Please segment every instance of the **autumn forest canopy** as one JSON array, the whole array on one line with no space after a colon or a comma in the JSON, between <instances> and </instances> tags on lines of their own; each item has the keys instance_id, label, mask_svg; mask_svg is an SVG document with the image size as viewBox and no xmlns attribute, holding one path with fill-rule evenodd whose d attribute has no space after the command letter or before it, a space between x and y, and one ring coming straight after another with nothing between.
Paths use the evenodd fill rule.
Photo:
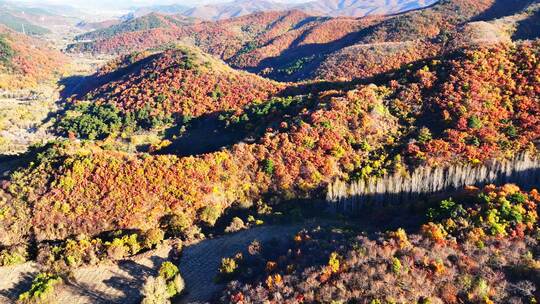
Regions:
<instances>
[{"instance_id":1,"label":"autumn forest canopy","mask_svg":"<svg viewBox=\"0 0 540 304\"><path fill-rule=\"evenodd\" d=\"M128 303L208 302L225 303L536 303L540 297L539 231L538 218L540 163L537 148L540 137L540 3L530 0L443 0L393 14L330 16L308 12L306 8L265 10L248 6L250 1L196 8L226 14L237 4L254 13L208 21L181 7L144 8L115 20L73 23L65 32L22 32L0 22L0 152L0 198L0 271L37 266L39 274L20 286L0 283L0 298L35 303L73 296L73 286L84 286L81 271L105 273L104 267L117 267L168 250L168 257L133 278L130 287L116 286L126 297L106 295L104 299ZM469 181L437 193L414 193L414 200L402 200L389 180L413 183L411 176L418 172L440 172ZM191 249L235 238L234 252L209 249L212 254L200 269L192 266ZM287 237L254 237L256 232L279 228L290 232ZM358 184L366 185L365 197L383 197L382 202L358 202ZM60 25L67 20L50 12L43 20ZM195 282L206 278L212 283L205 294ZM330 189L339 192L340 204L328 201ZM493 168L513 174L493 177L487 172ZM25 143L23 151L9 151L15 141ZM31 20L11 7L10 16ZM49 104L43 101L45 87L52 91Z\"/></svg>"}]
</instances>

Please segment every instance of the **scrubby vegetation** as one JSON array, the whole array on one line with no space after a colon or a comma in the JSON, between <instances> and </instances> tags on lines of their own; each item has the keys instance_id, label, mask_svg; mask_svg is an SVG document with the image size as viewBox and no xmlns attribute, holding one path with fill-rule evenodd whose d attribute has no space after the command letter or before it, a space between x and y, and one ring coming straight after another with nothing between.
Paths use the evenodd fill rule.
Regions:
<instances>
[{"instance_id":1,"label":"scrubby vegetation","mask_svg":"<svg viewBox=\"0 0 540 304\"><path fill-rule=\"evenodd\" d=\"M135 231L118 231L105 233L98 237L91 238L84 235L80 235L76 238L54 243L43 243L38 247L37 261L48 268L58 273L63 273L75 268L85 265L95 265L101 261L108 260L119 260L139 253L143 251L153 249L163 241L165 235L162 230L156 228L145 232Z\"/></svg>"},{"instance_id":2,"label":"scrubby vegetation","mask_svg":"<svg viewBox=\"0 0 540 304\"><path fill-rule=\"evenodd\" d=\"M0 36L0 61L3 65L8 66L11 62L11 60L14 54L13 50L6 40L5 36L1 35L3 36Z\"/></svg>"},{"instance_id":3,"label":"scrubby vegetation","mask_svg":"<svg viewBox=\"0 0 540 304\"><path fill-rule=\"evenodd\" d=\"M7 192L15 194L16 199L3 202L2 207L7 215L1 220L5 227L16 225L3 237L8 244L15 243L32 231L40 231L34 236L39 240L64 239L71 235L85 234L92 235L119 228L147 230L158 227L163 217L167 215L184 214L191 224L197 217L210 225L214 218L214 211L204 213L201 208L214 205L218 211L251 191L243 172L237 171L238 165L227 153L223 152L199 158L181 158L174 156L151 157L147 155L130 155L125 153L109 152L91 144L84 147L79 147L66 143L47 146L39 155L39 160L30 166L27 171L14 174L12 182L7 184ZM21 227L23 214L29 202L38 199L32 203L34 214L31 230L29 220ZM57 190L36 196L39 186L47 184ZM85 182L91 178L93 186ZM110 193L106 194L102 189L109 189ZM112 171L117 178L110 178ZM120 200L130 205L129 209ZM117 205L113 210L107 207ZM47 218L45 222L38 217ZM123 223L118 226L112 222Z\"/></svg>"},{"instance_id":4,"label":"scrubby vegetation","mask_svg":"<svg viewBox=\"0 0 540 304\"><path fill-rule=\"evenodd\" d=\"M79 104L66 117L60 124L59 128L69 134L73 134L79 138L98 139L102 139L111 134L120 131L124 119L120 115L118 110L112 105Z\"/></svg>"},{"instance_id":5,"label":"scrubby vegetation","mask_svg":"<svg viewBox=\"0 0 540 304\"><path fill-rule=\"evenodd\" d=\"M27 260L28 254L27 246L23 245L22 245L8 247L0 250L0 266L10 266L24 263Z\"/></svg>"},{"instance_id":6,"label":"scrubby vegetation","mask_svg":"<svg viewBox=\"0 0 540 304\"><path fill-rule=\"evenodd\" d=\"M144 107L128 113L122 112L116 108L114 104L93 104L86 102L81 102L74 105L72 109L68 111L62 120L58 123L58 130L67 135L79 138L92 140L97 139L104 139L109 136L123 134L130 134L139 130L149 130L168 125L175 121L172 116L165 114L161 114L153 115L150 105Z\"/></svg>"},{"instance_id":7,"label":"scrubby vegetation","mask_svg":"<svg viewBox=\"0 0 540 304\"><path fill-rule=\"evenodd\" d=\"M329 227L302 231L292 240L263 244L256 242L249 246L247 255L238 255L230 260L236 265L227 278L231 281L220 299L224 303L263 303L269 301L292 303L310 303L324 301L366 303L397 303L402 302L425 303L526 303L534 301L539 282L534 274L538 272L538 262L535 253L538 248L537 239L538 228L536 206L539 198L537 190L527 193L512 185L499 188L489 186L482 190L456 200L445 200L428 212L428 217L435 221L425 225L416 233L408 234L402 229L371 236L345 229L333 229ZM504 226L501 230L493 228L500 224Z\"/></svg>"},{"instance_id":8,"label":"scrubby vegetation","mask_svg":"<svg viewBox=\"0 0 540 304\"><path fill-rule=\"evenodd\" d=\"M152 277L148 278L143 288L143 298L142 303L147 304L170 303L170 299L181 294L184 289L184 281L180 274L177 266L170 262L164 262L159 269L159 275L156 277Z\"/></svg>"},{"instance_id":9,"label":"scrubby vegetation","mask_svg":"<svg viewBox=\"0 0 540 304\"><path fill-rule=\"evenodd\" d=\"M53 295L55 285L60 284L63 280L58 276L53 274L47 273L40 273L35 277L29 290L21 294L18 299L20 303L41 303L51 299Z\"/></svg>"}]
</instances>

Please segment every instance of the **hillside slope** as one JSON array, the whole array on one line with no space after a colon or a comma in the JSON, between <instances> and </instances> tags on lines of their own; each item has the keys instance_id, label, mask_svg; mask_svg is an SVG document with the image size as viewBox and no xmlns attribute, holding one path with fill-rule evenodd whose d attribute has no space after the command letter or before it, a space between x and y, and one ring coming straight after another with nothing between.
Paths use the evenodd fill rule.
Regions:
<instances>
[{"instance_id":1,"label":"hillside slope","mask_svg":"<svg viewBox=\"0 0 540 304\"><path fill-rule=\"evenodd\" d=\"M11 180L3 184L9 198L2 202L5 216L0 222L7 232L2 240L5 245L20 241L32 234L37 240L63 239L70 235L83 233L93 235L107 230L155 228L165 215L180 214L189 218L189 223L213 223L212 217L235 202L246 203L265 197L284 199L324 197L325 186L336 179L351 180L381 176L390 172L401 172L410 166L443 166L455 163L477 164L494 159L500 159L534 147L531 143L540 139L539 108L536 99L540 85L538 64L540 41L513 46L508 45L468 50L448 58L423 63L373 84L350 84L344 87L338 84L317 85L319 89L304 97L282 98L247 105L244 109L223 113L219 119L223 124L222 128L245 132L255 139L251 142L232 143L215 152L191 156L132 154L111 150L107 142L102 148L94 144L60 143L41 148L38 161L12 176ZM148 96L149 89L145 89L149 75L144 79L138 79L139 87L126 88L111 86L111 100L120 106L137 107L144 104L132 103L131 95ZM183 101L174 99L153 102L153 109L180 109ZM100 112L87 112L84 119L94 117L108 123L110 116L101 116ZM182 70L163 66L164 75L182 75ZM190 110L212 111L217 107L195 107ZM178 52L166 52L163 57L172 60ZM197 130L188 126L185 136ZM201 136L218 137L219 133L209 133ZM187 147L181 145L175 147L179 153ZM163 87L168 87L167 78L162 78ZM149 67L163 68L150 62Z\"/></svg>"},{"instance_id":2,"label":"hillside slope","mask_svg":"<svg viewBox=\"0 0 540 304\"><path fill-rule=\"evenodd\" d=\"M45 42L16 32L0 25L0 89L6 90L13 89L27 89L36 87L41 82L54 79L61 74L67 61L63 54L53 49Z\"/></svg>"},{"instance_id":3,"label":"hillside slope","mask_svg":"<svg viewBox=\"0 0 540 304\"><path fill-rule=\"evenodd\" d=\"M22 18L5 11L0 13L0 24L13 30L21 33L25 33L29 35L41 35L51 33L49 29L33 24Z\"/></svg>"},{"instance_id":4,"label":"hillside slope","mask_svg":"<svg viewBox=\"0 0 540 304\"><path fill-rule=\"evenodd\" d=\"M222 266L220 276L228 284L223 293L211 301L218 303L261 303L276 298L285 303L341 301L366 304L395 302L402 303L523 303L536 300L539 283L537 279L537 260L526 253L537 249L539 244L534 235L538 229L537 208L540 198L537 190L521 191L516 185L492 186L466 191L457 198L449 198L432 203L433 208L426 210L417 203L414 212L403 208L387 208L378 205L362 210L362 221L340 224L322 224L316 229L307 227L292 237L267 242L255 240L244 248L241 255L228 255L222 261L235 263L231 271ZM411 225L406 218L416 218ZM372 234L373 227L380 227Z\"/></svg>"},{"instance_id":5,"label":"hillside slope","mask_svg":"<svg viewBox=\"0 0 540 304\"><path fill-rule=\"evenodd\" d=\"M99 102L113 103L123 110L132 110L138 107L162 108L166 113L175 113L186 116L195 116L219 110L229 110L239 108L255 100L263 100L276 93L281 85L248 73L233 70L223 63L203 53L196 48L180 48L167 51L146 57L140 55L141 59L126 67L120 67L127 72L118 74L118 70L109 65L101 69L96 76L107 78L107 83L93 90L89 94ZM110 74L106 73L107 69L113 72Z\"/></svg>"},{"instance_id":6,"label":"hillside slope","mask_svg":"<svg viewBox=\"0 0 540 304\"><path fill-rule=\"evenodd\" d=\"M179 120L188 120L207 114L240 109L252 102L265 100L283 90L285 86L249 73L234 70L218 60L194 48L176 47L172 49L156 53L136 53L124 56L110 62L104 66L94 75L85 81L85 86L73 102L74 109L70 113L71 117L64 121L63 129L68 133L72 133L76 136L93 138L108 135L99 125L83 120L89 115L97 115L92 111L112 110L120 126L108 121L109 126L117 131L136 128L147 129Z\"/></svg>"},{"instance_id":7,"label":"hillside slope","mask_svg":"<svg viewBox=\"0 0 540 304\"><path fill-rule=\"evenodd\" d=\"M146 31L158 28L169 28L184 25L189 25L190 21L184 17L164 15L153 13L151 13L140 17L132 19L100 29L83 34L76 37L77 40L90 40L111 38L115 36L130 32Z\"/></svg>"}]
</instances>

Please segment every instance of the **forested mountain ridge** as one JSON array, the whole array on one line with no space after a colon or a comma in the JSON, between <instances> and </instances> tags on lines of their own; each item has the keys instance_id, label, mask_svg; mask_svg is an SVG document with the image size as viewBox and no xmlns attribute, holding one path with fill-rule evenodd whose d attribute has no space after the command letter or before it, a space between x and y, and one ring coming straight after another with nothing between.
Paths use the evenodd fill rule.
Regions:
<instances>
[{"instance_id":1,"label":"forested mountain ridge","mask_svg":"<svg viewBox=\"0 0 540 304\"><path fill-rule=\"evenodd\" d=\"M117 35L130 32L146 31L158 28L169 28L191 23L188 19L180 16L162 15L154 13L152 13L133 19L128 20L118 24L113 24L112 26L80 35L75 38L78 40L88 40L112 38Z\"/></svg>"},{"instance_id":2,"label":"forested mountain ridge","mask_svg":"<svg viewBox=\"0 0 540 304\"><path fill-rule=\"evenodd\" d=\"M74 119L79 120L78 111L85 111L102 106L109 106L120 111L120 115L130 115L137 127L148 128L161 122L171 122L177 119L187 120L219 111L236 111L253 102L266 100L285 88L285 85L274 82L246 72L233 70L227 65L195 48L185 47L176 47L171 49L156 53L148 52L136 53L120 57L106 64L87 80L74 101ZM76 136L95 138L110 135L98 130L89 131L95 125L82 121L72 126L66 126L66 132L72 132ZM84 107L88 104L90 109Z\"/></svg>"},{"instance_id":3,"label":"forested mountain ridge","mask_svg":"<svg viewBox=\"0 0 540 304\"><path fill-rule=\"evenodd\" d=\"M497 13L498 6L505 6L500 0L471 1L465 0L444 0L428 8L391 16L360 18L333 18L313 17L299 11L261 13L233 19L137 32L129 32L111 37L95 37L95 41L72 45L69 50L73 52L120 53L181 41L195 44L204 51L219 57L234 67L246 70L280 80L323 79L352 79L358 77L367 77L399 67L404 64L435 56L448 50L476 43L476 36L491 37L481 43L495 43L502 40L509 41L515 28L517 35L525 30L533 36L532 23L526 20L534 20L538 7L533 1L522 1L506 14Z\"/></svg>"},{"instance_id":4,"label":"forested mountain ridge","mask_svg":"<svg viewBox=\"0 0 540 304\"><path fill-rule=\"evenodd\" d=\"M166 155L140 156L108 151L91 144L65 143L49 146L42 153L43 161L14 176L5 190L21 199L7 200L8 210L23 210L14 206L27 199L35 200L32 205L43 210L34 209L34 232L41 238L62 238L70 234L85 233L96 234L102 229L136 228L142 223L138 210L154 209L156 222L170 209L180 208L195 218L198 208L216 208L221 211L235 201L252 200L265 193L286 199L317 196L327 183L336 178L351 179L366 178L420 164L437 166L459 162L481 162L533 148L530 143L538 139L538 104L535 99L538 93L538 57L539 47L537 41L512 46L506 45L469 50L452 58L430 61L399 73L377 84L328 87L315 94L246 104L244 109L234 110L219 117L225 128L247 133L258 139L253 143L232 143L223 150L199 156L183 157ZM93 119L101 125L113 127L123 121L121 117L112 120L105 108L87 111L82 107L82 116L67 117L63 127L78 126L78 119ZM121 208L110 214L111 218L124 218L120 221L106 222L100 210L109 210L108 203L117 207L123 197L129 197L137 207L124 214ZM76 212L53 211L50 199L65 201L65 209ZM150 101L151 109L166 109L167 99ZM21 222L14 213L3 221L7 226ZM114 139L118 131L105 129L102 138ZM18 231L7 229L12 241L25 236ZM41 188L41 181L58 180L50 189ZM90 190L110 189L111 193L105 198ZM148 195L162 198L159 205L149 204ZM197 125L190 126L188 121L186 133L177 139L196 131ZM148 221L148 213L144 211L145 227L151 228L153 221ZM68 230L50 230L48 225L61 225ZM156 178L168 180L168 187L156 183ZM49 221L38 219L41 212L48 215ZM100 218L101 226L97 226L89 218ZM50 213L57 213L57 221L50 221ZM137 179L126 178L133 172L138 172ZM27 183L34 185L21 192ZM185 148L181 145L175 148L180 152ZM206 202L196 208L197 202ZM485 98L493 101L486 105ZM70 225L75 220L80 224Z\"/></svg>"}]
</instances>

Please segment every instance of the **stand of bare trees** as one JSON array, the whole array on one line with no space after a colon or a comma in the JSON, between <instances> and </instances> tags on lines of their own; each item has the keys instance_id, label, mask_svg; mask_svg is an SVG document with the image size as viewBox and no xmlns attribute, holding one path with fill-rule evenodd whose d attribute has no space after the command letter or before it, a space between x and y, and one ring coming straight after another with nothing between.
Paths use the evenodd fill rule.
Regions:
<instances>
[{"instance_id":1,"label":"stand of bare trees","mask_svg":"<svg viewBox=\"0 0 540 304\"><path fill-rule=\"evenodd\" d=\"M471 185L480 186L493 183L497 184L514 183L525 188L534 186L540 179L540 156L527 153L522 153L510 160L494 160L483 165L459 164L447 167L421 167L405 174L399 173L380 178L364 179L349 183L339 180L329 184L327 191L327 201L333 204L337 210L351 212L357 211L363 205L369 203L399 203L418 199L433 194L456 190Z\"/></svg>"}]
</instances>

